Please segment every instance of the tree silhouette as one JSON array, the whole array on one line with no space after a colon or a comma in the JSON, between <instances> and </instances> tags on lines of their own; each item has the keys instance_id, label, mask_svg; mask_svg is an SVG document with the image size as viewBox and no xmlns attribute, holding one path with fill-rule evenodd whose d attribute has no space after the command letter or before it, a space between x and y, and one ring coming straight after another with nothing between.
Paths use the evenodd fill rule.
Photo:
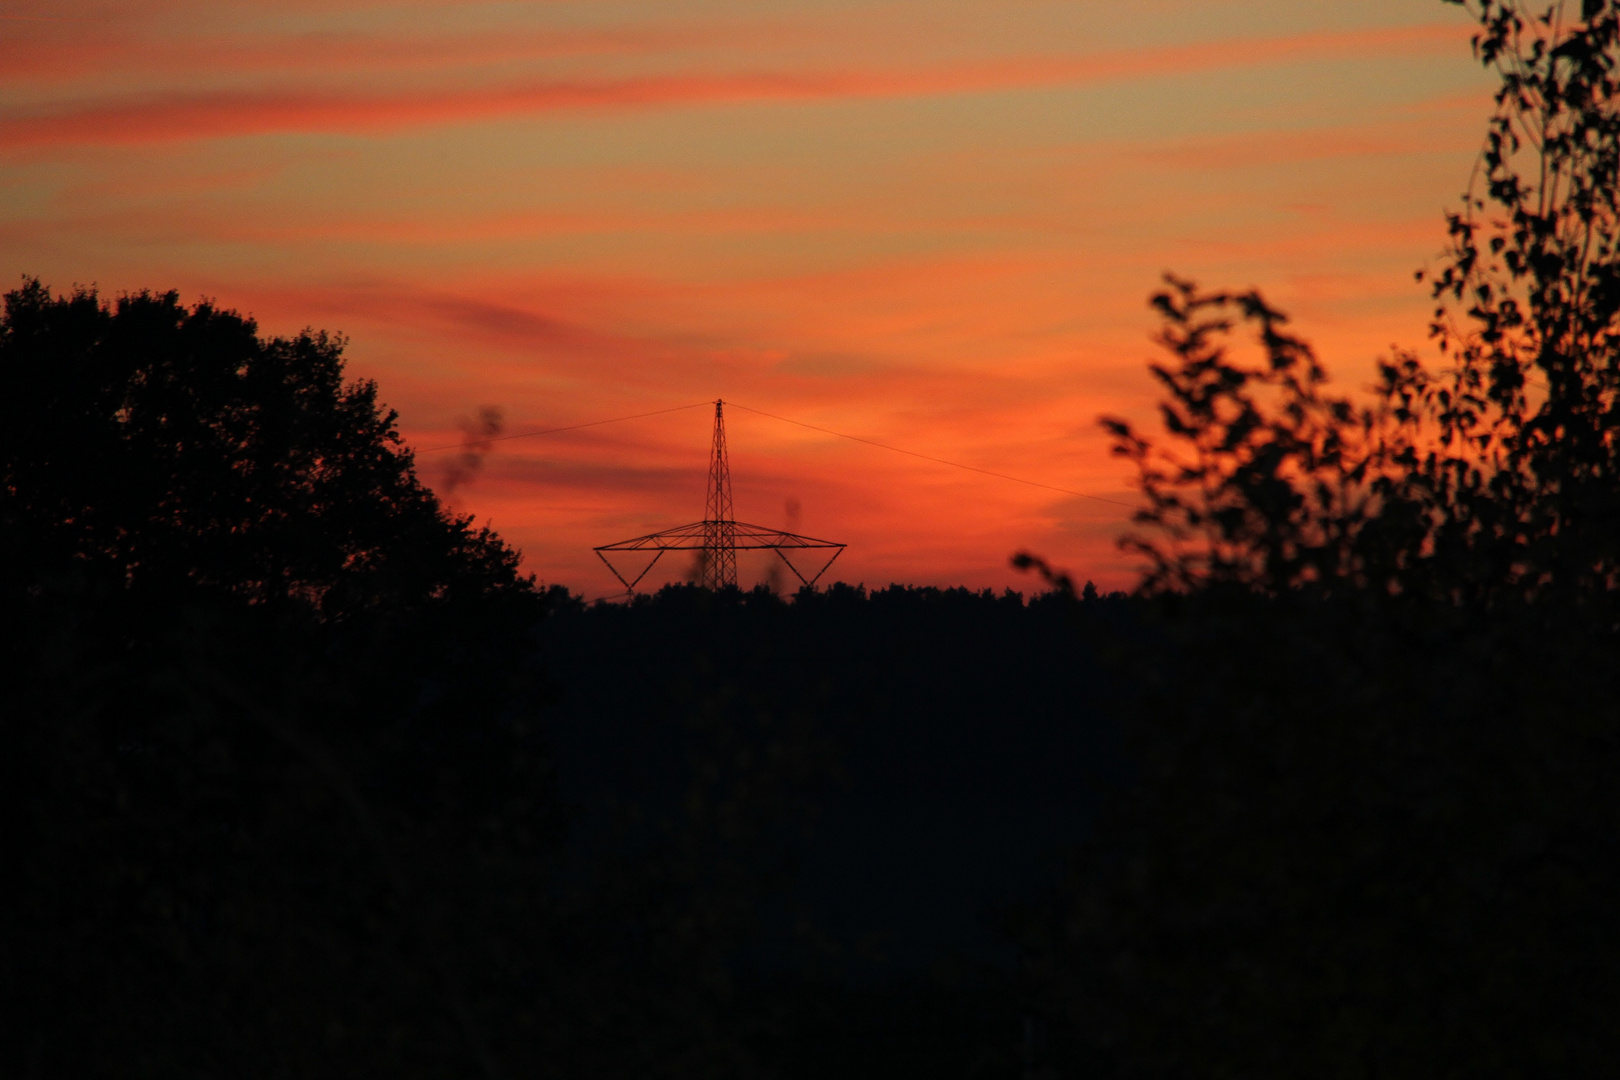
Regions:
<instances>
[{"instance_id":1,"label":"tree silhouette","mask_svg":"<svg viewBox=\"0 0 1620 1080\"><path fill-rule=\"evenodd\" d=\"M444 515L432 493L419 483L394 426L396 414L379 410L372 382L343 383L340 339L307 331L293 338L260 339L252 321L204 303L185 309L174 294L130 294L109 307L91 290L54 298L36 279L7 294L0 340L0 458L5 496L0 508L0 564L16 585L69 575L122 590L216 590L257 604L297 598L325 617L469 592L523 591L515 555L491 534Z\"/></svg>"},{"instance_id":2,"label":"tree silhouette","mask_svg":"<svg viewBox=\"0 0 1620 1080\"><path fill-rule=\"evenodd\" d=\"M3 787L9 885L0 1056L7 1075L501 1075L513 1023L493 1002L536 974L547 861L557 827L547 756L532 717L533 680L526 634L545 604L500 539L446 514L419 481L372 384L344 382L340 340L321 334L262 339L251 321L205 303L183 308L172 294L135 294L106 305L91 290L57 298L33 280L7 295L0 345L0 608L22 639L0 662L8 700Z\"/></svg>"},{"instance_id":3,"label":"tree silhouette","mask_svg":"<svg viewBox=\"0 0 1620 1080\"><path fill-rule=\"evenodd\" d=\"M1508 587L1525 591L1613 589L1620 569L1620 338L1620 195L1620 10L1609 0L1582 0L1578 19L1571 5L1558 3L1541 10L1516 2L1485 0L1470 6L1480 21L1474 52L1502 79L1480 163L1460 210L1447 216L1450 247L1432 288L1438 303L1431 331L1453 362L1451 371L1435 376L1408 362L1389 375L1387 396L1429 423L1437 448L1410 436L1398 448L1409 479L1401 493L1427 517L1436 560L1465 559Z\"/></svg>"},{"instance_id":4,"label":"tree silhouette","mask_svg":"<svg viewBox=\"0 0 1620 1080\"><path fill-rule=\"evenodd\" d=\"M1155 298L1170 359L1153 370L1164 389L1165 446L1118 420L1106 420L1120 454L1136 463L1147 504L1126 544L1147 556L1137 634L1096 642L1122 676L1114 703L1138 775L1120 788L1066 887L1023 928L1032 984L1062 1036L1055 1062L1089 1074L1155 1077L1610 1076L1620 1065L1611 1017L1620 1005L1616 933L1606 898L1617 888L1616 797L1616 562L1620 540L1620 95L1620 5L1602 0L1532 10L1520 3L1481 0L1475 54L1502 79L1479 168L1461 209L1447 217L1447 256L1432 281L1440 370L1402 353L1385 362L1370 396L1334 395L1311 349L1257 293L1207 292L1174 277ZM1252 326L1259 360L1244 359L1240 328Z\"/></svg>"},{"instance_id":5,"label":"tree silhouette","mask_svg":"<svg viewBox=\"0 0 1620 1080\"><path fill-rule=\"evenodd\" d=\"M1128 536L1122 543L1148 557L1150 567L1143 584L1148 591L1238 584L1284 590L1306 584L1365 583L1370 573L1364 541L1376 494L1368 449L1378 414L1325 392L1326 374L1307 343L1282 329L1288 320L1257 293L1201 293L1193 283L1169 277L1169 288L1152 299L1166 322L1158 340L1174 357L1173 365L1154 364L1150 370L1171 396L1161 407L1164 423L1179 449L1163 450L1119 419L1102 421L1116 439L1116 454L1135 461L1150 506L1136 515L1137 522L1154 526L1164 539ZM1264 363L1247 365L1232 357L1226 341L1239 319L1255 324Z\"/></svg>"},{"instance_id":6,"label":"tree silhouette","mask_svg":"<svg viewBox=\"0 0 1620 1080\"><path fill-rule=\"evenodd\" d=\"M1611 590L1620 564L1620 333L1615 328L1620 305L1620 14L1612 3L1586 1L1577 20L1562 2L1533 14L1517 3L1486 0L1472 7L1482 25L1473 48L1502 78L1480 162L1461 209L1447 216L1449 247L1431 286L1437 305L1430 330L1449 363L1436 372L1407 352L1383 363L1372 400L1363 406L1324 391L1326 376L1305 342L1281 329L1286 321L1256 293L1204 293L1177 278L1153 300L1167 321L1161 339L1175 359L1153 370L1171 394L1163 418L1178 451L1161 449L1121 420L1106 420L1119 453L1135 461L1150 505L1137 519L1159 531L1127 541L1150 559L1149 587L1185 588L1222 581L1275 591L1307 585L1478 599ZM1231 358L1226 341L1239 319L1254 323L1266 362L1246 365Z\"/></svg>"}]
</instances>

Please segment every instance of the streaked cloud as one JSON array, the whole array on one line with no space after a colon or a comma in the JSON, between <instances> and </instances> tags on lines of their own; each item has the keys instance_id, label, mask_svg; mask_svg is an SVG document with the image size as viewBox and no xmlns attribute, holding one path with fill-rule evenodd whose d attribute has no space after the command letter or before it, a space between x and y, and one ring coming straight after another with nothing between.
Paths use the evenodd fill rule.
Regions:
<instances>
[{"instance_id":1,"label":"streaked cloud","mask_svg":"<svg viewBox=\"0 0 1620 1080\"><path fill-rule=\"evenodd\" d=\"M1027 56L934 68L849 71L845 70L646 74L612 79L567 78L514 81L491 86L399 90L383 93L338 88L316 91L286 87L171 93L111 101L87 101L12 108L0 115L0 146L14 149L56 145L117 144L300 132L371 133L571 110L619 109L941 95L1097 83L1265 64L1392 53L1424 54L1457 47L1460 36L1454 26L1438 25L1383 30L1224 41L1076 57Z\"/></svg>"},{"instance_id":2,"label":"streaked cloud","mask_svg":"<svg viewBox=\"0 0 1620 1080\"><path fill-rule=\"evenodd\" d=\"M62 287L95 280L106 291L170 286L254 314L268 333L319 325L348 335L352 374L376 379L414 447L459 446L458 420L497 404L510 432L545 429L722 397L805 423L1070 490L1130 501L1129 476L1094 423L1103 411L1152 421L1148 295L1167 268L1215 285L1262 286L1353 388L1391 342L1421 346L1427 300L1410 275L1440 244L1439 213L1460 188L1476 149L1486 84L1468 56L1466 20L1452 7L1387 0L1310 7L1272 0L1103 2L958 0L453 3L424 0L60 2L0 23L0 265ZM737 410L730 418L739 514L783 526L789 497L802 505L801 531L851 543L838 568L851 580L1031 587L1005 564L1012 550L1032 548L1109 587L1129 583L1128 559L1113 548L1125 509L939 465ZM600 595L613 585L589 548L694 517L701 507L709 418L701 409L497 445L453 500L518 543L535 573ZM424 453L421 474L436 483L443 469Z\"/></svg>"}]
</instances>

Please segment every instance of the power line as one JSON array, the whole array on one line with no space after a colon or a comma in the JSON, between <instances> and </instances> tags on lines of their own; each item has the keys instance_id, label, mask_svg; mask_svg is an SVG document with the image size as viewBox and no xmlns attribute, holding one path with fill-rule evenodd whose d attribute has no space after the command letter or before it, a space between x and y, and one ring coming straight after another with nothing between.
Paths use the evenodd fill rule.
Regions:
<instances>
[{"instance_id":1,"label":"power line","mask_svg":"<svg viewBox=\"0 0 1620 1080\"><path fill-rule=\"evenodd\" d=\"M1135 505L984 469L947 460L840 432L769 413L733 402L734 407L780 421L853 441L941 464L998 478L1126 508L1136 510Z\"/></svg>"},{"instance_id":2,"label":"power line","mask_svg":"<svg viewBox=\"0 0 1620 1080\"><path fill-rule=\"evenodd\" d=\"M936 457L766 412L732 401L733 406L748 412L833 436L959 469L1133 510L1138 508L1133 504L1060 487ZM416 451L422 454L454 449L463 449L508 440L553 434L671 413L716 404L711 400L638 414L579 424L436 446Z\"/></svg>"},{"instance_id":3,"label":"power line","mask_svg":"<svg viewBox=\"0 0 1620 1080\"><path fill-rule=\"evenodd\" d=\"M453 449L463 449L495 442L559 433L670 413L714 404L713 399L706 401L639 414L561 427L465 441L455 444L449 444L422 449L416 452L422 454Z\"/></svg>"}]
</instances>

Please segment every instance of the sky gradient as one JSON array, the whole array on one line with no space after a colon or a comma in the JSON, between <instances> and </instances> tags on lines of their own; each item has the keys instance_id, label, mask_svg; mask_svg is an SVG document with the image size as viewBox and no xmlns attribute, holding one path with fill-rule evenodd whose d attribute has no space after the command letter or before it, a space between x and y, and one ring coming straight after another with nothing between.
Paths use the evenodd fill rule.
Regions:
<instances>
[{"instance_id":1,"label":"sky gradient","mask_svg":"<svg viewBox=\"0 0 1620 1080\"><path fill-rule=\"evenodd\" d=\"M723 397L768 413L1098 497L1085 499L934 464L736 410L727 414L738 518L849 543L835 576L850 582L1032 587L1007 558L1026 548L1108 588L1132 583L1132 559L1114 549L1135 493L1095 422L1105 412L1153 423L1149 295L1166 269L1213 286L1257 286L1292 316L1345 387L1362 386L1392 344L1423 349L1427 300L1411 273L1433 260L1479 147L1493 83L1469 57L1467 14L1434 0L1298 5L1275 0L1094 2L1026 0L433 3L390 0L0 3L0 268L58 288L173 289L254 315L268 334L315 326L347 334L351 374L376 379L413 447L454 446L486 405L499 408L507 433L565 426ZM456 481L455 451L421 454L423 479L523 549L528 570L596 598L618 589L590 548L701 518L711 415L702 408L496 445L476 473ZM742 561L746 585L764 566Z\"/></svg>"}]
</instances>

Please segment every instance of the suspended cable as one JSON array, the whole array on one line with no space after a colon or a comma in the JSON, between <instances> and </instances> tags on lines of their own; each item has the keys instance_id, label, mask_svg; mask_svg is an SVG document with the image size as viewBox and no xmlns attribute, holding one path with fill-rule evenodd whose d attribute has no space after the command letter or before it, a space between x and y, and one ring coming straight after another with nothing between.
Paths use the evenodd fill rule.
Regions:
<instances>
[{"instance_id":1,"label":"suspended cable","mask_svg":"<svg viewBox=\"0 0 1620 1080\"><path fill-rule=\"evenodd\" d=\"M1132 504L952 461L841 432L770 413L731 401L733 407L772 419L837 437L939 464L1026 485L1133 510L1138 508ZM416 453L423 454L456 449L465 449L497 442L553 434L671 413L715 404L714 399L643 413L567 426L466 441L421 449Z\"/></svg>"},{"instance_id":2,"label":"suspended cable","mask_svg":"<svg viewBox=\"0 0 1620 1080\"><path fill-rule=\"evenodd\" d=\"M732 401L732 407L791 424L838 437L933 462L1002 479L1130 509L1138 509L1135 505L1120 501L1076 491L951 461L840 432L769 413Z\"/></svg>"},{"instance_id":3,"label":"suspended cable","mask_svg":"<svg viewBox=\"0 0 1620 1080\"><path fill-rule=\"evenodd\" d=\"M714 404L713 399L705 401L633 415L567 426L466 441L421 449L415 452L422 454L454 449L463 449L496 442L552 434L665 414Z\"/></svg>"}]
</instances>

